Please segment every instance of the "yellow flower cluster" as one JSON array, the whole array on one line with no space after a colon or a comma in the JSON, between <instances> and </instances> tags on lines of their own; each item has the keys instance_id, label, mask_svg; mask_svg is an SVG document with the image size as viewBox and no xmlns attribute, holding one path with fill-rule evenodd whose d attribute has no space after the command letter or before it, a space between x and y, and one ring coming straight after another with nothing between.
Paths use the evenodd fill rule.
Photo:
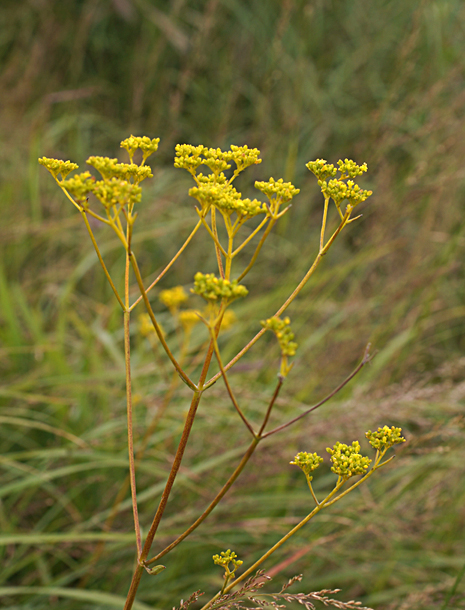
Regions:
<instances>
[{"instance_id":1,"label":"yellow flower cluster","mask_svg":"<svg viewBox=\"0 0 465 610\"><path fill-rule=\"evenodd\" d=\"M386 424L383 428L379 427L376 432L367 431L365 435L372 447L377 450L385 450L391 447L395 444L405 442L406 439L401 436L402 430L393 426L390 429Z\"/></svg>"},{"instance_id":2,"label":"yellow flower cluster","mask_svg":"<svg viewBox=\"0 0 465 610\"><path fill-rule=\"evenodd\" d=\"M235 163L239 171L241 171L252 165L261 163L263 159L259 159L260 152L257 148L249 149L247 145L241 146L243 147L232 145L230 147L232 154L232 159Z\"/></svg>"},{"instance_id":3,"label":"yellow flower cluster","mask_svg":"<svg viewBox=\"0 0 465 610\"><path fill-rule=\"evenodd\" d=\"M357 165L354 161L346 158L344 161L340 160L337 162L339 170L341 174L340 179L344 180L348 178L354 178L362 174L367 171L367 164L363 163L361 166Z\"/></svg>"},{"instance_id":4,"label":"yellow flower cluster","mask_svg":"<svg viewBox=\"0 0 465 610\"><path fill-rule=\"evenodd\" d=\"M114 177L106 181L98 181L93 184L91 191L106 208L110 208L117 205L122 206L127 204L132 205L141 201L142 190L140 186L118 178Z\"/></svg>"},{"instance_id":5,"label":"yellow flower cluster","mask_svg":"<svg viewBox=\"0 0 465 610\"><path fill-rule=\"evenodd\" d=\"M69 173L74 170L78 169L78 165L69 161L65 161L43 157L38 160L40 164L44 166L52 174L55 179L58 179L58 175L60 174L63 181Z\"/></svg>"},{"instance_id":6,"label":"yellow flower cluster","mask_svg":"<svg viewBox=\"0 0 465 610\"><path fill-rule=\"evenodd\" d=\"M289 317L282 319L277 316L272 316L274 317L261 321L262 327L273 332L277 338L280 346L281 352L283 356L294 356L299 345L293 341L294 335L290 327L290 321Z\"/></svg>"},{"instance_id":7,"label":"yellow flower cluster","mask_svg":"<svg viewBox=\"0 0 465 610\"><path fill-rule=\"evenodd\" d=\"M194 287L191 292L199 295L208 301L212 302L224 299L229 302L237 298L247 296L248 290L243 286L238 284L237 280L231 281L222 278L218 278L213 274L204 274L197 272L194 278Z\"/></svg>"},{"instance_id":8,"label":"yellow flower cluster","mask_svg":"<svg viewBox=\"0 0 465 610\"><path fill-rule=\"evenodd\" d=\"M214 175L218 175L222 172L231 167L230 162L233 161L236 165L238 173L251 165L261 163L261 159L259 159L260 151L257 149L249 149L246 145L241 147L232 144L229 151L223 151L219 149L208 148L202 145L196 146L185 144L182 145L178 144L175 149L176 153L174 164L175 167L185 169L194 175L199 166L203 164L210 168Z\"/></svg>"},{"instance_id":9,"label":"yellow flower cluster","mask_svg":"<svg viewBox=\"0 0 465 610\"><path fill-rule=\"evenodd\" d=\"M268 181L255 181L255 187L266 195L275 208L278 205L289 202L292 198L300 192L300 189L295 188L290 182L283 182L283 178L276 181L271 177Z\"/></svg>"},{"instance_id":10,"label":"yellow flower cluster","mask_svg":"<svg viewBox=\"0 0 465 610\"><path fill-rule=\"evenodd\" d=\"M63 181L62 184L67 191L75 198L75 200L81 203L85 201L89 193L93 191L95 179L88 171L77 175L76 175Z\"/></svg>"},{"instance_id":11,"label":"yellow flower cluster","mask_svg":"<svg viewBox=\"0 0 465 610\"><path fill-rule=\"evenodd\" d=\"M319 181L334 177L338 171L333 164L328 164L326 160L322 159L318 159L307 163L306 166L317 178Z\"/></svg>"},{"instance_id":12,"label":"yellow flower cluster","mask_svg":"<svg viewBox=\"0 0 465 610\"><path fill-rule=\"evenodd\" d=\"M151 139L146 136L140 137L136 137L132 135L128 138L127 138L121 142L120 147L126 149L128 153L131 161L136 151L139 149L142 151L142 166L148 157L152 154L158 150L158 145L161 138L157 138Z\"/></svg>"},{"instance_id":13,"label":"yellow flower cluster","mask_svg":"<svg viewBox=\"0 0 465 610\"><path fill-rule=\"evenodd\" d=\"M341 202L347 199L353 208L354 207L365 200L372 195L372 191L364 190L348 178L354 178L361 175L367 171L367 164L358 165L352 160L346 158L344 161L338 160L338 169L333 165L327 163L325 159L320 159L307 163L306 166L318 179L318 183L325 198L332 198L339 210ZM334 179L338 170L341 176L337 179ZM343 182L347 180L347 183Z\"/></svg>"},{"instance_id":14,"label":"yellow flower cluster","mask_svg":"<svg viewBox=\"0 0 465 610\"><path fill-rule=\"evenodd\" d=\"M317 469L322 462L323 462L323 458L319 456L315 453L299 452L295 457L293 461L290 462L290 464L296 465L302 469L306 476L310 482L313 478L310 473Z\"/></svg>"},{"instance_id":15,"label":"yellow flower cluster","mask_svg":"<svg viewBox=\"0 0 465 610\"><path fill-rule=\"evenodd\" d=\"M267 209L266 204L257 200L241 199L241 194L231 185L227 181L222 172L216 176L212 174L205 176L201 173L196 177L200 186L192 187L189 191L189 195L196 199L201 205L203 210L206 211L213 205L224 213L230 215L234 212L243 220L250 218L262 213L267 213Z\"/></svg>"},{"instance_id":16,"label":"yellow flower cluster","mask_svg":"<svg viewBox=\"0 0 465 610\"><path fill-rule=\"evenodd\" d=\"M241 194L231 185L222 182L215 184L209 181L204 181L197 187L192 187L189 191L189 195L196 199L200 204L203 210L208 210L213 205L219 208L224 208L228 205L232 207L240 200Z\"/></svg>"},{"instance_id":17,"label":"yellow flower cluster","mask_svg":"<svg viewBox=\"0 0 465 610\"><path fill-rule=\"evenodd\" d=\"M143 313L138 316L138 329L140 334L144 337L156 336L156 332L149 315L147 313ZM166 334L159 322L159 327L161 331L163 336Z\"/></svg>"},{"instance_id":18,"label":"yellow flower cluster","mask_svg":"<svg viewBox=\"0 0 465 610\"><path fill-rule=\"evenodd\" d=\"M243 564L243 561L237 559L237 554L229 549L226 551L222 551L219 556L218 554L213 556L213 560L216 565L222 566L226 568L230 562L234 565L234 570Z\"/></svg>"},{"instance_id":19,"label":"yellow flower cluster","mask_svg":"<svg viewBox=\"0 0 465 610\"><path fill-rule=\"evenodd\" d=\"M140 166L133 163L127 164L123 163L119 163L117 159L111 159L107 157L92 156L87 159L86 163L94 167L102 176L106 180L114 177L128 181L131 177L134 181L134 183L138 184L147 177L151 178L153 175L150 166Z\"/></svg>"},{"instance_id":20,"label":"yellow flower cluster","mask_svg":"<svg viewBox=\"0 0 465 610\"><path fill-rule=\"evenodd\" d=\"M370 458L362 456L360 453L360 444L358 441L354 441L351 446L338 442L334 445L333 449L327 447L326 451L331 455L331 460L333 464L331 470L338 475L345 479L358 475L362 475L366 473L372 460Z\"/></svg>"},{"instance_id":21,"label":"yellow flower cluster","mask_svg":"<svg viewBox=\"0 0 465 610\"><path fill-rule=\"evenodd\" d=\"M366 200L370 196L372 195L372 191L364 190L352 181L348 179L347 184L341 180L333 179L328 182L324 181L320 184L322 192L325 197L331 197L338 207L346 198L353 207Z\"/></svg>"}]
</instances>

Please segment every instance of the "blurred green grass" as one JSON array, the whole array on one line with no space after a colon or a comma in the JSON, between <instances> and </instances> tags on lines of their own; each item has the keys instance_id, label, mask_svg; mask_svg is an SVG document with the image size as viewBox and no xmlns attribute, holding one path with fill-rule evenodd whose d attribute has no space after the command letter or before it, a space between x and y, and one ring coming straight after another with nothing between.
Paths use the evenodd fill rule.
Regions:
<instances>
[{"instance_id":1,"label":"blurred green grass","mask_svg":"<svg viewBox=\"0 0 465 610\"><path fill-rule=\"evenodd\" d=\"M126 473L122 338L119 313L79 219L36 160L43 155L72 159L82 165L89 154L119 155L118 142L131 133L162 137L154 178L141 208L137 247L145 277L153 277L175 252L197 218L187 195L189 180L171 166L175 142L223 146L246 143L262 150L263 161L239 187L248 194L254 179L286 178L302 190L246 281L252 297L235 308L244 321L229 333L226 353L232 354L258 329L258 319L271 315L307 269L317 250L322 196L304 164L311 159L349 157L370 165L364 185L375 192L363 214L337 243L290 312L300 347L295 367L280 400L277 422L317 400L341 381L359 359L368 340L380 353L338 400L302 426L259 450L249 471L206 525L174 552L169 568L157 578L162 594L148 577L141 586L140 607L165 607L199 588L214 592L221 580L212 568L211 555L227 547L252 560L305 512L309 500L299 476L286 466L296 450L323 451L326 444L360 438L367 428L386 423L405 426L409 441L393 467L362 492L321 517L271 563L278 583L302 570L307 588L343 587L343 599L356 598L380 608L440 608L463 565L463 452L464 246L464 5L458 0L355 2L141 0L5 2L0 6L0 159L0 313L1 555L0 597L4 607L21 609L122 607L133 563L130 506L126 499L110 533L101 528ZM171 540L203 508L230 471L246 440L219 383L207 398L158 545ZM148 525L182 424L187 396L181 389L152 439L138 476L143 524ZM134 384L138 396L137 427L140 436L162 401L168 383L134 325ZM275 374L275 354L257 345L234 376L242 403L251 413L265 406ZM196 241L188 251L189 264L176 264L163 287L190 283L195 270L212 271L212 259ZM103 229L96 230L111 273L117 276L124 263L116 240ZM91 568L92 553L99 539L109 540L100 562ZM464 607L458 595L447 606Z\"/></svg>"}]
</instances>

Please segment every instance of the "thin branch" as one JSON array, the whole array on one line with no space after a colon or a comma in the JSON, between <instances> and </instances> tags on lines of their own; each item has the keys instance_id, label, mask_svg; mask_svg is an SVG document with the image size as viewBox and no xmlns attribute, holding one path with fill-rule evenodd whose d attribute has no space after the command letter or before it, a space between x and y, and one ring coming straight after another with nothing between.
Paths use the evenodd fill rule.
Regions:
<instances>
[{"instance_id":1,"label":"thin branch","mask_svg":"<svg viewBox=\"0 0 465 610\"><path fill-rule=\"evenodd\" d=\"M167 272L174 263L179 257L190 242L201 225L203 221L199 220L197 224L182 246L168 264L152 283L145 291L148 294L150 291L160 280ZM129 308L130 312L143 298L141 294L136 300Z\"/></svg>"},{"instance_id":2,"label":"thin branch","mask_svg":"<svg viewBox=\"0 0 465 610\"><path fill-rule=\"evenodd\" d=\"M214 330L209 327L210 335L212 339L213 345L214 350L216 358L230 398L237 412L248 429L254 438L256 435L251 425L243 413L238 404L236 400L231 387L225 371L223 365L217 341Z\"/></svg>"},{"instance_id":3,"label":"thin branch","mask_svg":"<svg viewBox=\"0 0 465 610\"><path fill-rule=\"evenodd\" d=\"M124 342L126 381L127 411L128 441L129 469L133 513L136 536L137 550L138 559L142 550L140 526L138 513L135 470L134 453L133 418L132 395L130 360L130 314L127 309L129 305L129 256L126 252L125 283L125 297L126 309L124 313Z\"/></svg>"},{"instance_id":4,"label":"thin branch","mask_svg":"<svg viewBox=\"0 0 465 610\"><path fill-rule=\"evenodd\" d=\"M93 244L99 260L104 272L111 287L123 311L127 310L122 300L113 282L109 272L104 262L97 243L88 220L86 212L84 209L80 209L80 211Z\"/></svg>"},{"instance_id":5,"label":"thin branch","mask_svg":"<svg viewBox=\"0 0 465 610\"><path fill-rule=\"evenodd\" d=\"M369 342L365 349L364 355L361 361L354 371L338 386L329 394L319 402L298 416L286 423L279 426L263 435L263 439L284 429L298 421L327 402L350 382L367 363L371 361L372 357L369 352L371 345Z\"/></svg>"},{"instance_id":6,"label":"thin branch","mask_svg":"<svg viewBox=\"0 0 465 610\"><path fill-rule=\"evenodd\" d=\"M258 433L258 438L264 438L269 435L263 435L263 432L268 422L273 407L280 391L283 383L283 378L280 374L278 377L278 382L272 397L269 404L262 424Z\"/></svg>"},{"instance_id":7,"label":"thin branch","mask_svg":"<svg viewBox=\"0 0 465 610\"><path fill-rule=\"evenodd\" d=\"M247 266L237 279L239 283L246 275L254 264L263 245L266 239L274 226L276 222L275 218L271 217L270 221L261 238L249 263Z\"/></svg>"},{"instance_id":8,"label":"thin branch","mask_svg":"<svg viewBox=\"0 0 465 610\"><path fill-rule=\"evenodd\" d=\"M213 344L211 341L209 346L199 380L198 386L195 390L185 422L184 427L167 481L155 515L139 558L139 563L135 569L124 608L124 610L129 610L132 608L149 552L164 512L174 483L182 461L183 457L203 391L206 378L213 354ZM147 299L145 294L144 301Z\"/></svg>"},{"instance_id":9,"label":"thin branch","mask_svg":"<svg viewBox=\"0 0 465 610\"><path fill-rule=\"evenodd\" d=\"M321 261L324 254L326 253L336 237L345 225L345 222L350 214L350 210L341 222L338 228L333 234L323 250L320 250L312 265L301 281L281 307L277 311L274 315L277 316L281 315L300 292L313 274ZM248 352L251 347L261 338L266 331L263 327L252 339L224 368L228 370L241 359L244 354ZM220 371L205 384L205 388L207 388L214 384L221 375Z\"/></svg>"},{"instance_id":10,"label":"thin branch","mask_svg":"<svg viewBox=\"0 0 465 610\"><path fill-rule=\"evenodd\" d=\"M320 240L320 250L322 250L324 246L324 237L326 226L327 216L329 201L329 197L327 197L326 199L325 197L324 208L323 217L321 229Z\"/></svg>"},{"instance_id":11,"label":"thin branch","mask_svg":"<svg viewBox=\"0 0 465 610\"><path fill-rule=\"evenodd\" d=\"M266 216L264 220L261 221L261 222L255 230L246 238L242 244L235 249L232 253L232 257L235 257L249 242L263 227L269 219L269 216Z\"/></svg>"},{"instance_id":12,"label":"thin branch","mask_svg":"<svg viewBox=\"0 0 465 610\"><path fill-rule=\"evenodd\" d=\"M158 337L164 348L168 356L183 380L194 392L197 388L183 370L173 355L166 342L160 327L156 319L148 298L147 294L143 286L143 282L137 262L134 253L131 251L129 255L136 278L140 290L148 313Z\"/></svg>"},{"instance_id":13,"label":"thin branch","mask_svg":"<svg viewBox=\"0 0 465 610\"><path fill-rule=\"evenodd\" d=\"M247 451L234 471L207 508L192 525L168 546L155 556L145 563L149 565L158 561L167 554L188 536L205 520L225 495L234 483L244 468L258 444L260 440L259 438L254 438L251 443Z\"/></svg>"}]
</instances>

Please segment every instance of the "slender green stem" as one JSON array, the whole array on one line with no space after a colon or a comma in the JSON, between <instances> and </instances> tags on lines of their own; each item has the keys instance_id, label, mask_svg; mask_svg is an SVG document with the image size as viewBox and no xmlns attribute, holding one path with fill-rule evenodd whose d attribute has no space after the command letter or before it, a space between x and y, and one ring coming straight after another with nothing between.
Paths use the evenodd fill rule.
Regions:
<instances>
[{"instance_id":1,"label":"slender green stem","mask_svg":"<svg viewBox=\"0 0 465 610\"><path fill-rule=\"evenodd\" d=\"M313 487L311 484L310 475L306 475L307 477L307 482L311 493L316 505L319 506L320 503L319 502L317 498L313 489Z\"/></svg>"},{"instance_id":2,"label":"slender green stem","mask_svg":"<svg viewBox=\"0 0 465 610\"><path fill-rule=\"evenodd\" d=\"M178 363L168 346L158 323L156 319L143 284L143 282L134 252L130 251L129 256L136 278L142 296L148 313L158 337L168 356L183 380L194 392L197 388L186 374Z\"/></svg>"},{"instance_id":3,"label":"slender green stem","mask_svg":"<svg viewBox=\"0 0 465 610\"><path fill-rule=\"evenodd\" d=\"M232 257L235 257L250 241L263 227L268 221L270 217L266 216L265 218L251 234L246 238L242 244L235 249L232 253Z\"/></svg>"},{"instance_id":4,"label":"slender green stem","mask_svg":"<svg viewBox=\"0 0 465 610\"><path fill-rule=\"evenodd\" d=\"M216 248L218 252L218 248L224 256L226 256L226 252L223 247L219 241L218 236L212 231L201 211L197 208L196 209L196 210L200 218L200 221L210 235L215 244Z\"/></svg>"},{"instance_id":5,"label":"slender green stem","mask_svg":"<svg viewBox=\"0 0 465 610\"><path fill-rule=\"evenodd\" d=\"M221 256L222 252L225 257L226 253L219 242L216 221L216 210L213 205L211 208L211 223L212 227L211 227L215 245L215 250L216 254L219 273L222 278L226 277L225 276Z\"/></svg>"},{"instance_id":6,"label":"slender green stem","mask_svg":"<svg viewBox=\"0 0 465 610\"><path fill-rule=\"evenodd\" d=\"M326 226L329 201L329 197L327 197L326 199L325 197L324 208L323 217L321 229L320 240L320 250L322 250L324 246L324 238Z\"/></svg>"},{"instance_id":7,"label":"slender green stem","mask_svg":"<svg viewBox=\"0 0 465 610\"><path fill-rule=\"evenodd\" d=\"M254 264L265 241L274 226L276 222L276 218L271 218L269 223L262 236L248 265L237 279L239 283L247 274L250 270Z\"/></svg>"},{"instance_id":8,"label":"slender green stem","mask_svg":"<svg viewBox=\"0 0 465 610\"><path fill-rule=\"evenodd\" d=\"M123 311L126 311L126 308L113 282L109 272L104 262L97 243L92 230L85 211L84 209L80 209L81 214L83 218L87 229L93 244L99 260L104 272L111 287Z\"/></svg>"},{"instance_id":9,"label":"slender green stem","mask_svg":"<svg viewBox=\"0 0 465 610\"><path fill-rule=\"evenodd\" d=\"M134 523L136 535L137 555L139 557L142 549L140 525L139 521L137 501L136 482L134 454L133 417L132 392L131 377L130 352L130 312L128 311L129 303L129 271L130 267L128 254L126 254L125 279L125 302L126 308L124 312L124 345L125 359L126 381L127 414L128 440L129 470Z\"/></svg>"},{"instance_id":10,"label":"slender green stem","mask_svg":"<svg viewBox=\"0 0 465 610\"><path fill-rule=\"evenodd\" d=\"M228 593L232 588L252 574L261 564L307 523L325 506L326 502L332 498L344 483L343 481L338 483L329 495L319 505L314 508L312 512L308 515L298 524L272 547L258 560L240 576L233 581L224 589L223 594ZM220 593L218 593L205 605L200 610L206 610L220 597Z\"/></svg>"},{"instance_id":11,"label":"slender green stem","mask_svg":"<svg viewBox=\"0 0 465 610\"><path fill-rule=\"evenodd\" d=\"M188 245L202 224L202 220L199 220L197 224L186 240L182 246L168 264L152 283L145 291L147 295L150 291L160 280L167 272L174 263L179 257ZM130 305L129 311L136 307L136 306L143 298L141 294L131 306Z\"/></svg>"}]
</instances>

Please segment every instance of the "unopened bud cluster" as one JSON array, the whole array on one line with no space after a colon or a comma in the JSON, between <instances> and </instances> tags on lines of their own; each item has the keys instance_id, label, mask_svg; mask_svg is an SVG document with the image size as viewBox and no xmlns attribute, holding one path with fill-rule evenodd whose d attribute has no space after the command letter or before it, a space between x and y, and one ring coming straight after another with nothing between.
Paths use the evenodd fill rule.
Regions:
<instances>
[{"instance_id":1,"label":"unopened bud cluster","mask_svg":"<svg viewBox=\"0 0 465 610\"><path fill-rule=\"evenodd\" d=\"M247 296L248 290L243 286L238 284L237 280L230 281L223 278L218 278L213 274L203 274L198 271L194 277L194 288L190 291L201 296L206 300L212 302L224 299L229 302L237 298Z\"/></svg>"},{"instance_id":2,"label":"unopened bud cluster","mask_svg":"<svg viewBox=\"0 0 465 610\"><path fill-rule=\"evenodd\" d=\"M290 327L290 321L289 317L282 319L277 316L274 316L266 320L261 321L262 327L273 332L277 338L280 346L282 355L285 356L294 356L299 345L293 341L294 335Z\"/></svg>"},{"instance_id":3,"label":"unopened bud cluster","mask_svg":"<svg viewBox=\"0 0 465 610\"><path fill-rule=\"evenodd\" d=\"M176 154L174 166L178 168L182 168L194 174L199 166L202 164L210 168L214 175L218 175L222 172L231 168L230 162L233 161L236 165L238 173L253 164L259 164L262 160L258 158L261 152L257 149L249 149L246 145L241 147L232 145L229 151L223 151L219 149L208 148L202 145L196 146L185 144L178 144L175 149Z\"/></svg>"},{"instance_id":4,"label":"unopened bud cluster","mask_svg":"<svg viewBox=\"0 0 465 610\"><path fill-rule=\"evenodd\" d=\"M300 467L310 481L314 478L309 474L317 469L322 462L323 462L323 458L319 456L315 453L299 452L295 457L293 461L289 463Z\"/></svg>"},{"instance_id":5,"label":"unopened bud cluster","mask_svg":"<svg viewBox=\"0 0 465 610\"><path fill-rule=\"evenodd\" d=\"M243 564L243 561L237 559L237 554L228 549L227 551L222 551L219 555L217 554L213 556L213 560L216 565L222 566L226 568L228 567L229 563L232 563L234 567L233 571Z\"/></svg>"},{"instance_id":6,"label":"unopened bud cluster","mask_svg":"<svg viewBox=\"0 0 465 610\"><path fill-rule=\"evenodd\" d=\"M352 160L347 159L337 161L338 168L322 159L316 159L318 160L307 163L306 167L317 177L319 185L323 194L326 199L332 198L338 208L344 200L348 200L351 206L354 207L365 200L372 195L372 191L362 189L351 179L361 175L367 171L367 164L358 165ZM334 178L339 170L340 174L339 178Z\"/></svg>"},{"instance_id":7,"label":"unopened bud cluster","mask_svg":"<svg viewBox=\"0 0 465 610\"><path fill-rule=\"evenodd\" d=\"M391 447L395 444L405 442L405 439L401 435L402 430L393 426L390 429L386 424L383 428L379 427L376 432L372 432L371 430L367 431L365 435L371 446L377 450L385 450Z\"/></svg>"},{"instance_id":8,"label":"unopened bud cluster","mask_svg":"<svg viewBox=\"0 0 465 610\"><path fill-rule=\"evenodd\" d=\"M332 464L331 470L336 474L345 479L358 475L365 474L372 460L370 458L362 456L360 453L360 444L358 441L354 441L351 446L338 442L331 448L326 449L330 455Z\"/></svg>"}]
</instances>

